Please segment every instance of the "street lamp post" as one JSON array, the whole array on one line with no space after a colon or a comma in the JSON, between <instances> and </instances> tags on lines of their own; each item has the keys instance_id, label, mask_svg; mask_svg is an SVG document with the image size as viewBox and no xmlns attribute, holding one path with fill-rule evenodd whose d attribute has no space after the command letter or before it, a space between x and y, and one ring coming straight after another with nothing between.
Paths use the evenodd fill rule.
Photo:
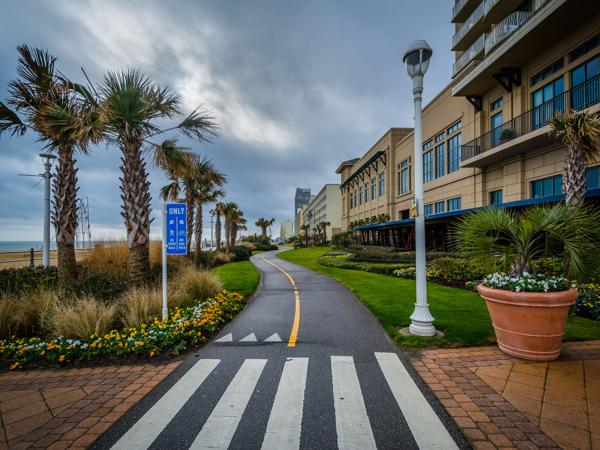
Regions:
<instances>
[{"instance_id":1,"label":"street lamp post","mask_svg":"<svg viewBox=\"0 0 600 450\"><path fill-rule=\"evenodd\" d=\"M50 194L51 178L52 176L50 171L52 166L52 160L56 158L55 156L49 153L42 153L38 155L42 158L45 170L43 174L41 174L44 179L44 212L43 235L43 265L45 268L49 267L50 255Z\"/></svg>"},{"instance_id":2,"label":"street lamp post","mask_svg":"<svg viewBox=\"0 0 600 450\"><path fill-rule=\"evenodd\" d=\"M423 173L422 136L421 118L423 82L424 76L428 68L430 59L432 55L432 50L425 40L417 40L410 44L403 58L409 76L412 80L414 101L414 152L415 192L413 208L415 219L416 284L416 298L415 309L411 316L411 324L409 328L409 333L420 336L436 336L436 330L433 324L434 319L429 310L427 298L425 246L425 231Z\"/></svg>"}]
</instances>

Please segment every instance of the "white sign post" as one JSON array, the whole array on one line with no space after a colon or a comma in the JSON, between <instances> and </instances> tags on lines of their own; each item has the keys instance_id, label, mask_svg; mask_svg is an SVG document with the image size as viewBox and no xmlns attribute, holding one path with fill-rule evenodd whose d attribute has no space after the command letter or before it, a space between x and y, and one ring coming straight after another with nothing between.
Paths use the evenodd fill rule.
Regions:
<instances>
[{"instance_id":1,"label":"white sign post","mask_svg":"<svg viewBox=\"0 0 600 450\"><path fill-rule=\"evenodd\" d=\"M163 203L162 208L162 295L163 299L162 316L163 321L168 318L168 304L167 273L167 255L185 255L187 252L187 205L183 203Z\"/></svg>"}]
</instances>

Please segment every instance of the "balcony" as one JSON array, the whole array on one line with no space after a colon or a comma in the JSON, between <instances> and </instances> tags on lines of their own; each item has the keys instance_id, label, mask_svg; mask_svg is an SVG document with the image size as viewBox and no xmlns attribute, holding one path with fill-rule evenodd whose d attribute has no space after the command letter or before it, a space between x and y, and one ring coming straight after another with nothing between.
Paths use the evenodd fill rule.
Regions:
<instances>
[{"instance_id":1,"label":"balcony","mask_svg":"<svg viewBox=\"0 0 600 450\"><path fill-rule=\"evenodd\" d=\"M466 66L473 61L480 60L483 58L483 54L485 39L483 35L473 43L473 45L458 58L453 65L453 78Z\"/></svg>"},{"instance_id":2,"label":"balcony","mask_svg":"<svg viewBox=\"0 0 600 450\"><path fill-rule=\"evenodd\" d=\"M483 25L483 20L484 4L482 1L466 20L454 35L452 43L452 50L455 51L457 50L462 51L467 50L477 37L482 34L484 30Z\"/></svg>"},{"instance_id":3,"label":"balcony","mask_svg":"<svg viewBox=\"0 0 600 450\"><path fill-rule=\"evenodd\" d=\"M486 56L494 48L518 29L531 17L532 13L529 11L515 11L493 27L490 32L486 34L485 43L485 50Z\"/></svg>"},{"instance_id":4,"label":"balcony","mask_svg":"<svg viewBox=\"0 0 600 450\"><path fill-rule=\"evenodd\" d=\"M485 0L484 5L484 23L488 25L493 25L498 23L504 18L514 11L522 2L522 0Z\"/></svg>"},{"instance_id":5,"label":"balcony","mask_svg":"<svg viewBox=\"0 0 600 450\"><path fill-rule=\"evenodd\" d=\"M593 111L600 110L600 76L597 76L565 92L463 145L461 155L462 162L460 167L484 167L509 156L523 152L532 148L538 148L550 142L548 135L550 119L555 116L569 110L581 111L588 108Z\"/></svg>"},{"instance_id":6,"label":"balcony","mask_svg":"<svg viewBox=\"0 0 600 450\"><path fill-rule=\"evenodd\" d=\"M456 0L452 12L452 23L460 23L464 22L466 18L470 15L476 5L480 0Z\"/></svg>"},{"instance_id":7,"label":"balcony","mask_svg":"<svg viewBox=\"0 0 600 450\"><path fill-rule=\"evenodd\" d=\"M456 96L481 96L499 84L494 76L505 68L515 68L522 67L543 51L559 43L566 36L575 32L583 26L588 26L600 13L600 1L589 2L589 0L538 0L532 1L533 11L529 18L517 28L509 27L505 30L499 29L497 36L490 36L489 50L482 61L475 66L471 65L469 70L462 70L460 78L456 78L452 88L452 94ZM507 31L513 31L506 36ZM580 13L585 10L585 14Z\"/></svg>"}]
</instances>

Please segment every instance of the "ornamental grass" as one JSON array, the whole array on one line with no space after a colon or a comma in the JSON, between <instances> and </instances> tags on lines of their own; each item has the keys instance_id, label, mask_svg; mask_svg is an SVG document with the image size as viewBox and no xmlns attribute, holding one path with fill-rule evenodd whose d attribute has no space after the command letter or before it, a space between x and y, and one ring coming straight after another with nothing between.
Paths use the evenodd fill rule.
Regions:
<instances>
[{"instance_id":1,"label":"ornamental grass","mask_svg":"<svg viewBox=\"0 0 600 450\"><path fill-rule=\"evenodd\" d=\"M70 362L84 361L105 358L140 356L155 357L160 354L177 355L187 348L205 341L209 336L213 334L225 323L233 318L245 306L245 298L237 293L223 291L213 298L191 307L181 308L177 307L172 309L166 322L156 318L151 322L135 327L128 327L118 330L114 329L104 334L93 334L86 338L74 339L61 336L49 339L45 339L38 337L0 340L0 363L12 369L51 364L66 364Z\"/></svg>"}]
</instances>

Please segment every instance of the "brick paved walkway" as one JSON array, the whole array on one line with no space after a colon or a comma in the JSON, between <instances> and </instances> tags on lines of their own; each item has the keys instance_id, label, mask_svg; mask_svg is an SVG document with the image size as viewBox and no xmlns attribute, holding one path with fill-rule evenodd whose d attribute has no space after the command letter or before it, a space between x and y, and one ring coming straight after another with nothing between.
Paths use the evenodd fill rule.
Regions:
<instances>
[{"instance_id":1,"label":"brick paved walkway","mask_svg":"<svg viewBox=\"0 0 600 450\"><path fill-rule=\"evenodd\" d=\"M503 353L496 347L483 347L456 349L425 350L413 358L413 365L430 387L476 449L515 448L523 449L554 448L600 449L600 341L565 343L560 360L548 363L535 363L511 357Z\"/></svg>"},{"instance_id":2,"label":"brick paved walkway","mask_svg":"<svg viewBox=\"0 0 600 450\"><path fill-rule=\"evenodd\" d=\"M181 363L173 362L168 364L124 366L19 372L0 374L0 416L2 424L0 431L0 449L51 448L86 448L123 415L130 408L149 392Z\"/></svg>"}]
</instances>

